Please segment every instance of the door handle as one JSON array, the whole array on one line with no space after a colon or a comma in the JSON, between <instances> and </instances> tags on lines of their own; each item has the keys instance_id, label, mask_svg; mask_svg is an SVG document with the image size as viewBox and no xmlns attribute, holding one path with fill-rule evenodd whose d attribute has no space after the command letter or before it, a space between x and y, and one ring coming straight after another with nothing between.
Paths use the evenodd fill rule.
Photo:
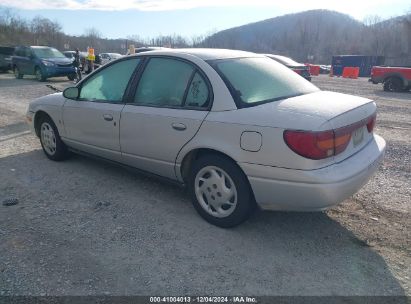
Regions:
<instances>
[{"instance_id":1,"label":"door handle","mask_svg":"<svg viewBox=\"0 0 411 304\"><path fill-rule=\"evenodd\" d=\"M173 129L180 131L182 131L186 130L187 126L182 123L172 123L171 125Z\"/></svg>"},{"instance_id":2,"label":"door handle","mask_svg":"<svg viewBox=\"0 0 411 304\"><path fill-rule=\"evenodd\" d=\"M104 114L103 116L104 120L108 121L112 121L113 120L113 116L110 114Z\"/></svg>"}]
</instances>

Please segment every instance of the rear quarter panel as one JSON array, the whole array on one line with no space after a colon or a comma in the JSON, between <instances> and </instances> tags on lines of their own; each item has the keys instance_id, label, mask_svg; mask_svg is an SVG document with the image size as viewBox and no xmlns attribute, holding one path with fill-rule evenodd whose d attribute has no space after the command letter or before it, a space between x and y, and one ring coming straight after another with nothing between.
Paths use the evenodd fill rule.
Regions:
<instances>
[{"instance_id":1,"label":"rear quarter panel","mask_svg":"<svg viewBox=\"0 0 411 304\"><path fill-rule=\"evenodd\" d=\"M247 163L286 168L294 168L310 170L324 167L333 163L333 158L322 160L312 160L304 158L293 152L285 143L283 137L284 128L268 126L264 124L264 117L260 122L253 120L252 108L233 111L215 112L210 112L206 118L197 134L187 145L183 147L178 156L176 162L178 168L186 155L191 151L202 148L215 150L225 154L233 159L238 163ZM260 149L257 151L247 151L241 148L240 142L243 132L256 132L261 134L262 142ZM330 127L326 121L319 121L318 117L312 118L302 115L290 115L290 113L278 112L278 117L290 116L290 121L300 122L305 121L304 126L310 125L310 119L317 121L312 126L320 124ZM181 179L180 173L177 171L177 177Z\"/></svg>"}]
</instances>

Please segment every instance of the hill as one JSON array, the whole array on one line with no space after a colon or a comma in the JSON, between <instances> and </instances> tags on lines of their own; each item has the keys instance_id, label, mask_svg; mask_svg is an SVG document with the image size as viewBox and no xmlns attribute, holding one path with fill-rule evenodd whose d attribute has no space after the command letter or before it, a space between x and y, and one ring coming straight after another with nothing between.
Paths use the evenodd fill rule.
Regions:
<instances>
[{"instance_id":1,"label":"hill","mask_svg":"<svg viewBox=\"0 0 411 304\"><path fill-rule=\"evenodd\" d=\"M262 53L274 53L289 56L303 62L311 61L323 63L329 63L332 55L345 54L384 55L388 57L401 57L406 58L411 50L407 45L407 39L411 40L410 34L403 25L405 17L403 16L384 21L370 19L367 25L354 19L347 15L333 11L325 10L312 10L299 13L281 16L233 28L218 32L202 41L205 46L245 50Z\"/></svg>"},{"instance_id":2,"label":"hill","mask_svg":"<svg viewBox=\"0 0 411 304\"><path fill-rule=\"evenodd\" d=\"M99 31L93 28L86 30L84 35L77 37L68 35L63 32L61 25L57 22L38 16L31 20L27 20L0 8L0 45L49 45L62 50L79 48L84 51L88 46L93 46L97 52L114 52L125 53L125 47L129 44L140 46L146 45L180 47L201 47L224 48L246 50L261 53L273 53L288 56L302 62L310 62L326 64L330 64L332 56L340 54L356 54L385 56L387 65L411 65L411 14L383 20L375 16L367 18L364 22L360 22L347 15L327 10L314 10L281 16L221 31L207 37L201 36L195 37L190 41L179 35L158 36L146 39L142 39L134 33L127 33L127 39L105 39Z\"/></svg>"}]
</instances>

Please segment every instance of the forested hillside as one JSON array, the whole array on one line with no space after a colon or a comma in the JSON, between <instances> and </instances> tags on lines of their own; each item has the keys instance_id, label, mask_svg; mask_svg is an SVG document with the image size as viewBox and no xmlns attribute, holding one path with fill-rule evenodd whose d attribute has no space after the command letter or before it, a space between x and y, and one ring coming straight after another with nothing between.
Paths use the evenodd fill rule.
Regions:
<instances>
[{"instance_id":1,"label":"forested hillside","mask_svg":"<svg viewBox=\"0 0 411 304\"><path fill-rule=\"evenodd\" d=\"M93 27L85 30L83 35L78 37L65 35L59 22L40 17L29 20L25 20L8 10L0 10L0 45L50 45L62 50L78 48L84 50L89 46L95 47L97 52L114 52L125 53L128 44L135 44L136 46L151 45L175 47L205 47L239 49L262 53L272 53L286 55L303 62L311 62L329 64L332 56L338 54L350 54L381 55L385 56L387 64L402 65L411 65L411 13L398 17L383 21L376 16L366 18L363 23L356 20L347 15L332 11L322 10L315 10L286 15L221 31L207 36L198 36L187 39L177 34L168 36L162 36L145 39L139 39L145 33L126 33L124 39L103 39L104 33Z\"/></svg>"}]
</instances>

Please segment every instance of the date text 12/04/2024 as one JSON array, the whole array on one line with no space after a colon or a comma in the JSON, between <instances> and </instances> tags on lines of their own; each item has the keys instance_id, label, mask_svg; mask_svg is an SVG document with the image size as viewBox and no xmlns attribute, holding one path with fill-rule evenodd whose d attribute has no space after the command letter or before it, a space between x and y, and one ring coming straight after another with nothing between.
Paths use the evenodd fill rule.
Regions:
<instances>
[{"instance_id":1,"label":"date text 12/04/2024","mask_svg":"<svg viewBox=\"0 0 411 304\"><path fill-rule=\"evenodd\" d=\"M225 296L220 297L212 296L198 296L194 297L184 296L180 297L176 296L170 297L150 297L150 303L258 303L255 297L241 296L223 297Z\"/></svg>"}]
</instances>

